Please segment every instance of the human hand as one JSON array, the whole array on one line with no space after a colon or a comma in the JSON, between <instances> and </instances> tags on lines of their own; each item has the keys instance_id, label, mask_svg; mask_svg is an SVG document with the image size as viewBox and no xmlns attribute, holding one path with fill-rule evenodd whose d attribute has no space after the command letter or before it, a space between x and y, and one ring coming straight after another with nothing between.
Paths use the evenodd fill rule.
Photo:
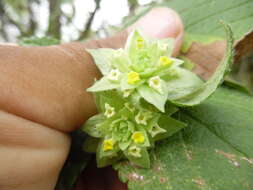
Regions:
<instances>
[{"instance_id":1,"label":"human hand","mask_svg":"<svg viewBox=\"0 0 253 190\"><path fill-rule=\"evenodd\" d=\"M60 171L68 154L69 150L70 141L68 133L74 130L84 122L87 118L96 113L96 108L91 95L84 90L93 84L94 78L99 78L100 74L91 57L85 50L85 48L99 48L103 47L112 48L119 48L123 46L129 32L135 28L139 28L147 35L157 38L161 38L172 37L176 39L176 45L174 51L175 56L178 52L182 43L183 27L180 19L176 13L170 9L164 8L157 8L152 10L145 16L137 21L134 25L110 38L98 40L93 40L86 43L77 43L63 44L58 46L36 47L0 46L0 85L1 89L0 98L0 146L0 190L52 190L56 183ZM127 189L124 185L117 180L111 170L107 168L102 170L90 169L85 171L77 186L77 190L115 190Z\"/></svg>"}]
</instances>

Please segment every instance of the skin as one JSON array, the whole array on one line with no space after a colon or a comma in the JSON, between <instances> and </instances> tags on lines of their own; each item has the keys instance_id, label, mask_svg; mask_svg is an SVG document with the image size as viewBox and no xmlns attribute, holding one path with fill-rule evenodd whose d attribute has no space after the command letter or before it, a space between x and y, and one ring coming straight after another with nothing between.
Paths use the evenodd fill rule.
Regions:
<instances>
[{"instance_id":1,"label":"skin","mask_svg":"<svg viewBox=\"0 0 253 190\"><path fill-rule=\"evenodd\" d=\"M85 89L93 84L95 78L100 78L101 75L93 62L92 58L85 50L85 48L99 48L103 47L112 48L118 48L123 47L128 34L135 28L139 28L147 35L157 38L163 38L170 37L175 38L176 45L174 51L175 56L178 52L182 42L183 32L183 25L178 15L173 10L166 8L155 8L130 27L110 38L90 41L86 43L76 43L62 44L57 46L39 47L22 47L10 45L0 45L0 90L1 88L0 98L0 190L53 190L57 180L60 171L68 155L70 144L70 139L68 133L74 130L84 122L88 118L96 113L95 105L91 94L86 92ZM98 169L91 165L81 176L77 186L77 190L121 190L126 189L126 186L118 181L116 175L110 168Z\"/></svg>"}]
</instances>

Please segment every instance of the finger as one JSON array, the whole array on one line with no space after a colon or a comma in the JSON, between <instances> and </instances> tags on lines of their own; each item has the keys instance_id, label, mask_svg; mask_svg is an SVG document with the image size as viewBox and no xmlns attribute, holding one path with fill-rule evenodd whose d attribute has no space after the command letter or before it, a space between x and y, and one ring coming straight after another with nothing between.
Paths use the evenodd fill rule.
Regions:
<instances>
[{"instance_id":1,"label":"finger","mask_svg":"<svg viewBox=\"0 0 253 190\"><path fill-rule=\"evenodd\" d=\"M49 190L53 189L56 183L58 175L67 156L70 144L70 140L67 135L51 129L39 124L32 122L11 114L1 111L0 112L0 185L0 190Z\"/></svg>"}]
</instances>

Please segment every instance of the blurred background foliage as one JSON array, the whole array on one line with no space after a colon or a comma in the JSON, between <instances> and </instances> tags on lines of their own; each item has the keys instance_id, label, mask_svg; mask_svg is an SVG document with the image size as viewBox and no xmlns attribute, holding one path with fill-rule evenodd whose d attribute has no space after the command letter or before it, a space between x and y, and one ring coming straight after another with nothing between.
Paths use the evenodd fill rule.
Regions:
<instances>
[{"instance_id":1,"label":"blurred background foliage","mask_svg":"<svg viewBox=\"0 0 253 190\"><path fill-rule=\"evenodd\" d=\"M47 36L55 38L65 42L76 40L86 40L87 38L98 37L105 37L109 33L122 27L123 23L126 23L126 20L136 13L152 6L156 3L162 2L163 1L142 0L0 0L0 42L17 42L21 38L34 36L41 37Z\"/></svg>"}]
</instances>

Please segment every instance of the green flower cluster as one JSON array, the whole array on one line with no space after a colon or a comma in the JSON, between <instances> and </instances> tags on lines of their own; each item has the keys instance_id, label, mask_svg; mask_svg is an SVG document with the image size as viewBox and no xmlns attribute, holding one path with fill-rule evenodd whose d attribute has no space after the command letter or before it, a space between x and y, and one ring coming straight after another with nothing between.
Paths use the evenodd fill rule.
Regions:
<instances>
[{"instance_id":1,"label":"green flower cluster","mask_svg":"<svg viewBox=\"0 0 253 190\"><path fill-rule=\"evenodd\" d=\"M116 50L108 49L89 50L94 59L95 63L103 74L103 78L95 82L88 90L94 94L99 114L92 117L85 123L82 129L91 136L85 141L84 148L85 151L97 153L97 165L101 167L112 164L117 161L126 158L136 165L147 168L150 167L150 162L148 150L154 146L156 141L169 137L186 126L186 124L171 117L178 109L179 106L191 106L196 105L203 101L215 90L222 79L228 65L230 57L221 64L213 78L205 83L197 76L192 72L181 67L183 61L172 57L173 43L173 39L158 40L146 38L137 31L134 31L128 38L125 48Z\"/></svg>"},{"instance_id":2,"label":"green flower cluster","mask_svg":"<svg viewBox=\"0 0 253 190\"><path fill-rule=\"evenodd\" d=\"M90 136L100 139L95 147L97 154L97 162L99 167L105 166L125 157L135 164L142 167L148 168L150 164L148 149L154 146L155 141L160 140L169 136L186 126L185 124L170 117L168 117L179 109L171 105L167 105L166 108L167 114L162 113L152 105L145 101L137 100L138 94L132 95L127 98L124 98L122 93L118 90L109 90L111 91L100 92L96 95L96 99L100 114L94 116L87 121L83 128ZM92 146L90 142L97 142L89 138L88 143L85 143L85 148Z\"/></svg>"},{"instance_id":3,"label":"green flower cluster","mask_svg":"<svg viewBox=\"0 0 253 190\"><path fill-rule=\"evenodd\" d=\"M178 67L184 62L182 61L171 57L173 46L173 39L159 40L154 40L145 38L135 31L130 36L126 44L126 49L110 50L109 60L107 64L111 67L107 72L103 73L104 77L95 83L95 84L87 90L91 92L96 92L116 89L122 92L122 96L126 98L137 92L143 98L162 112L164 112L164 106L167 100L169 91L174 89L166 84L173 79L180 78L183 72L190 72ZM172 80L175 82L179 80ZM201 81L198 79L200 84Z\"/></svg>"}]
</instances>

